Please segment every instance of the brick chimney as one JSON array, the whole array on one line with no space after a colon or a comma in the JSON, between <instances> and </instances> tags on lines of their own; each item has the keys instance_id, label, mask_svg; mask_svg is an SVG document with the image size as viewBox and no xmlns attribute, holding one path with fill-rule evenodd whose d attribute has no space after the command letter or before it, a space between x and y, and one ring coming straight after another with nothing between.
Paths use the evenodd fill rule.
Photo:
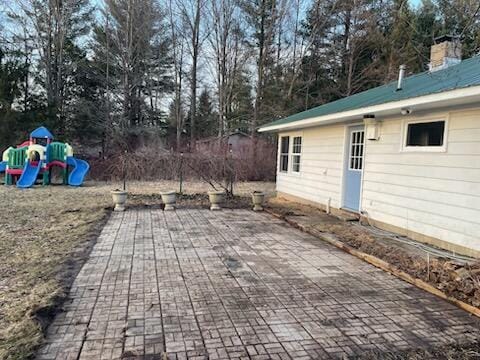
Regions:
<instances>
[{"instance_id":1,"label":"brick chimney","mask_svg":"<svg viewBox=\"0 0 480 360\"><path fill-rule=\"evenodd\" d=\"M434 45L432 45L430 58L429 69L431 72L439 70L444 69L452 65L458 64L461 60L462 52L462 46L459 38L455 36L449 35L444 35L434 39Z\"/></svg>"}]
</instances>

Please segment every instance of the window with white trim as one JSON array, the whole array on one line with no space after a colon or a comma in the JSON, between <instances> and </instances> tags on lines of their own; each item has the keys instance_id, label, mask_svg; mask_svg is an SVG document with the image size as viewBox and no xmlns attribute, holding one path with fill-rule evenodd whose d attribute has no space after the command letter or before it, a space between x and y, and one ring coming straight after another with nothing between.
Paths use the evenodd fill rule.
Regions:
<instances>
[{"instance_id":1,"label":"window with white trim","mask_svg":"<svg viewBox=\"0 0 480 360\"><path fill-rule=\"evenodd\" d=\"M302 137L298 136L299 137L293 137L292 156L292 171L295 172L300 172L301 151L302 149Z\"/></svg>"},{"instance_id":2,"label":"window with white trim","mask_svg":"<svg viewBox=\"0 0 480 360\"><path fill-rule=\"evenodd\" d=\"M280 139L280 165L279 170L282 172L288 172L289 149L289 137L287 136L282 136Z\"/></svg>"},{"instance_id":3,"label":"window with white trim","mask_svg":"<svg viewBox=\"0 0 480 360\"><path fill-rule=\"evenodd\" d=\"M406 141L405 146L408 147L441 147L444 145L445 129L445 121L440 121L418 122L407 123Z\"/></svg>"}]
</instances>

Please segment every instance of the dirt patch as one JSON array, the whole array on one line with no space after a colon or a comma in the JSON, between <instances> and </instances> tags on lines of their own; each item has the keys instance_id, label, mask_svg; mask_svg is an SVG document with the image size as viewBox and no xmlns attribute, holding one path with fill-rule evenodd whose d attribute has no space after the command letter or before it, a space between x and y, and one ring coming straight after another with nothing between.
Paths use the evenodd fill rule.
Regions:
<instances>
[{"instance_id":1,"label":"dirt patch","mask_svg":"<svg viewBox=\"0 0 480 360\"><path fill-rule=\"evenodd\" d=\"M269 201L268 207L285 218L291 219L305 227L320 233L332 234L340 241L366 254L372 255L385 261L408 274L425 281L450 296L474 306L480 308L480 262L469 264L463 264L443 258L431 256L428 260L424 252L413 251L398 244L393 240L385 238L374 233L366 227L355 226L351 223L342 221L332 216L326 214L322 210L309 206L296 203L282 199L274 198Z\"/></svg>"},{"instance_id":2,"label":"dirt patch","mask_svg":"<svg viewBox=\"0 0 480 360\"><path fill-rule=\"evenodd\" d=\"M113 207L109 191L120 187L120 183L110 183L88 182L84 187L76 188L61 186L36 187L22 190L15 187L0 186L0 211L2 215L0 219L0 359L26 359L32 356L43 338L43 332L65 297L72 282L90 251L99 232ZM161 207L160 191L177 189L178 182L162 181L159 182L129 182L126 187L129 194L127 205L133 207L144 206ZM201 182L188 181L183 184L184 194L179 199L179 207L208 207L208 199L207 195L195 195L195 193L205 193L210 189L209 185ZM235 189L236 197L227 200L225 207L242 207L251 206L248 194L255 190L271 192L275 186L271 183L252 182L250 183L238 183Z\"/></svg>"},{"instance_id":3,"label":"dirt patch","mask_svg":"<svg viewBox=\"0 0 480 360\"><path fill-rule=\"evenodd\" d=\"M370 352L358 357L351 358L357 360L377 360L375 359L391 360L468 360L480 359L480 345L478 344L468 346L462 345L455 345L446 347L442 347L434 349L428 349L414 350L397 353L390 353L380 352L382 353Z\"/></svg>"}]
</instances>

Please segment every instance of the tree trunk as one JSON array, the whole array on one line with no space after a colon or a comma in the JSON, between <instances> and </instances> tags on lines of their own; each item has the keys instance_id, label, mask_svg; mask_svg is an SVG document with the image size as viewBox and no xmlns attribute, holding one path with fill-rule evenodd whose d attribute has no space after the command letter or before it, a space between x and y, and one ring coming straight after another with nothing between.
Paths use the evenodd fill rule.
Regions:
<instances>
[{"instance_id":1,"label":"tree trunk","mask_svg":"<svg viewBox=\"0 0 480 360\"><path fill-rule=\"evenodd\" d=\"M195 147L196 131L195 132L197 109L197 72L199 51L200 31L201 4L201 0L196 0L196 7L194 21L192 29L192 59L191 78L190 121L190 144L192 149Z\"/></svg>"}]
</instances>

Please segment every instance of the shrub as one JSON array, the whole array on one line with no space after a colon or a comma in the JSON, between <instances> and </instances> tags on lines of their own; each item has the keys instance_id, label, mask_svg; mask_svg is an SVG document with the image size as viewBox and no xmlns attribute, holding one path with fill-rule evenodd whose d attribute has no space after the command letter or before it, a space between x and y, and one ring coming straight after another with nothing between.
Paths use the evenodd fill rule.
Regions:
<instances>
[{"instance_id":1,"label":"shrub","mask_svg":"<svg viewBox=\"0 0 480 360\"><path fill-rule=\"evenodd\" d=\"M276 149L273 144L266 142L258 142L255 146L245 147L234 153L230 153L226 147L222 147L213 151L197 151L185 153L180 153L151 146L140 148L131 153L118 153L106 159L90 159L91 168L90 177L96 180L122 180L124 165L127 180L176 180L181 176L185 179L211 179L217 181L229 180L238 181L271 181L275 179L276 165Z\"/></svg>"}]
</instances>

